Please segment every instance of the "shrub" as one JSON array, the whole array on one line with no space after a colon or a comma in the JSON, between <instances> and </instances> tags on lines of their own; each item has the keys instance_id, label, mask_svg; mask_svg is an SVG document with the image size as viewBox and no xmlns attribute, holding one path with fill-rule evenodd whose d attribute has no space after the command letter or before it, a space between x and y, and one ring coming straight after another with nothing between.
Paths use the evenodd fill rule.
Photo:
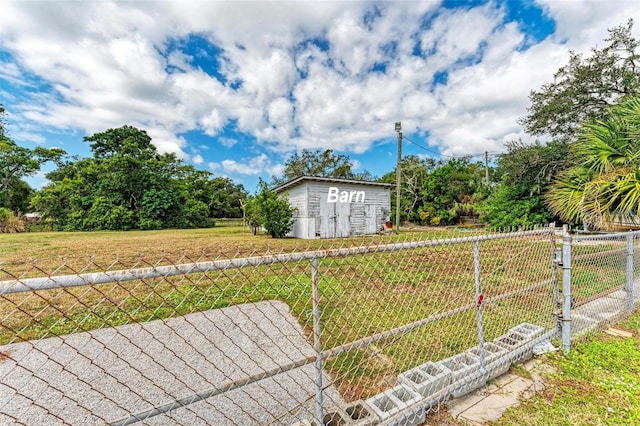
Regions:
<instances>
[{"instance_id":1,"label":"shrub","mask_svg":"<svg viewBox=\"0 0 640 426\"><path fill-rule=\"evenodd\" d=\"M26 230L25 222L22 218L17 216L12 212L5 208L0 208L0 233L12 233L25 232Z\"/></svg>"},{"instance_id":2,"label":"shrub","mask_svg":"<svg viewBox=\"0 0 640 426\"><path fill-rule=\"evenodd\" d=\"M281 238L287 235L291 230L295 221L292 214L297 210L291 207L286 197L279 196L268 188L267 184L261 179L259 182L259 193L247 203L247 209L251 221L259 226L263 226L268 234L274 238Z\"/></svg>"}]
</instances>

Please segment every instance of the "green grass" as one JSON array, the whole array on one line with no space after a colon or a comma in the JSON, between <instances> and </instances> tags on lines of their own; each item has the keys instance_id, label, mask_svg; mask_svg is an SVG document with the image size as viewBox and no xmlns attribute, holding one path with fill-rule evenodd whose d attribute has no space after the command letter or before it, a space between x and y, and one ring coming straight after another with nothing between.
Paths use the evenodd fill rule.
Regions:
<instances>
[{"instance_id":1,"label":"green grass","mask_svg":"<svg viewBox=\"0 0 640 426\"><path fill-rule=\"evenodd\" d=\"M554 373L545 378L546 390L523 402L519 407L510 409L505 414L495 425L612 425L640 425L640 311L636 310L634 314L616 327L628 330L633 333L633 337L627 338L615 337L602 333L590 337L584 341L573 344L572 349L568 354L556 353L543 358L556 369Z\"/></svg>"}]
</instances>

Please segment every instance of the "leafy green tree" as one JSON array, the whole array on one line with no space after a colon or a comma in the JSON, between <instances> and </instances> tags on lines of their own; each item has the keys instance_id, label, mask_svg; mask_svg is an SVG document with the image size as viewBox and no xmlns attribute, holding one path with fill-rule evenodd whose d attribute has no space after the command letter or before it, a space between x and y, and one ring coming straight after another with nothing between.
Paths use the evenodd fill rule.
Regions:
<instances>
[{"instance_id":1,"label":"leafy green tree","mask_svg":"<svg viewBox=\"0 0 640 426\"><path fill-rule=\"evenodd\" d=\"M533 144L526 144L521 141L506 142L507 152L499 155L495 172L498 182L489 195L479 208L482 220L495 228L503 228L532 225L547 223L554 219L552 214L544 202L543 195L547 188L558 174L570 166L571 160L569 144L561 141L554 141L544 144L537 142Z\"/></svg>"},{"instance_id":2,"label":"leafy green tree","mask_svg":"<svg viewBox=\"0 0 640 426\"><path fill-rule=\"evenodd\" d=\"M272 185L278 185L303 175L308 176L327 177L360 180L373 180L371 174L366 171L359 173L353 172L351 161L348 156L341 154L335 154L333 150L329 149L324 150L320 149L315 150L303 149L301 153L295 153L286 160L283 175L279 177L272 176Z\"/></svg>"},{"instance_id":3,"label":"leafy green tree","mask_svg":"<svg viewBox=\"0 0 640 426\"><path fill-rule=\"evenodd\" d=\"M575 165L560 174L547 193L545 198L554 213L560 216L563 220L574 223L582 223L597 229L607 229L615 220L630 221L637 217L640 195L640 95L611 108L608 112L607 119L594 121L583 125L577 141L573 144L572 149L576 158Z\"/></svg>"},{"instance_id":4,"label":"leafy green tree","mask_svg":"<svg viewBox=\"0 0 640 426\"><path fill-rule=\"evenodd\" d=\"M247 201L247 213L251 221L258 226L263 226L268 234L274 238L281 238L287 235L291 230L295 221L293 217L295 209L290 206L288 199L284 196L280 196L270 189L264 180L260 179L258 186L258 193Z\"/></svg>"},{"instance_id":5,"label":"leafy green tree","mask_svg":"<svg viewBox=\"0 0 640 426\"><path fill-rule=\"evenodd\" d=\"M531 105L528 110L528 115L519 121L529 133L535 135L549 134L556 139L573 140L584 122L605 118L609 107L618 103L623 98L640 93L640 74L637 63L639 59L638 41L632 36L633 20L629 19L627 24L609 30L609 37L604 40L609 44L601 49L593 48L590 56L584 57L580 54L571 52L568 64L558 70L554 76L554 82L543 85L538 91L532 91L530 95Z\"/></svg>"},{"instance_id":6,"label":"leafy green tree","mask_svg":"<svg viewBox=\"0 0 640 426\"><path fill-rule=\"evenodd\" d=\"M242 213L241 200L245 201L248 195L243 185L234 183L231 179L222 177L217 177L209 180L210 190L209 208L211 217L216 218L238 218L242 217Z\"/></svg>"},{"instance_id":7,"label":"leafy green tree","mask_svg":"<svg viewBox=\"0 0 640 426\"><path fill-rule=\"evenodd\" d=\"M471 163L467 158L435 161L430 158L423 158L416 156L406 156L401 163L402 172L401 187L401 220L407 220L415 223L435 225L442 225L454 223L461 215L476 215L475 208L486 195L487 190L484 183L485 175L484 166L480 163ZM382 177L381 181L389 183L395 183L395 170ZM395 195L392 195L392 209L395 213Z\"/></svg>"},{"instance_id":8,"label":"leafy green tree","mask_svg":"<svg viewBox=\"0 0 640 426\"><path fill-rule=\"evenodd\" d=\"M145 131L127 125L117 129L111 129L85 138L91 145L94 157L68 161L47 175L51 183L33 196L33 205L45 217L54 221L56 229L75 230L101 230L156 229L173 227L184 228L213 226L214 221L210 219L209 204L214 196L207 172L196 171L192 166L185 165L172 154L159 154Z\"/></svg>"},{"instance_id":9,"label":"leafy green tree","mask_svg":"<svg viewBox=\"0 0 640 426\"><path fill-rule=\"evenodd\" d=\"M423 203L419 211L424 222L435 225L453 224L460 215L476 215L475 206L486 196L486 187L484 183L485 175L484 166L481 162L472 163L466 158L452 159L446 161L439 161L429 174L422 189Z\"/></svg>"},{"instance_id":10,"label":"leafy green tree","mask_svg":"<svg viewBox=\"0 0 640 426\"><path fill-rule=\"evenodd\" d=\"M400 217L401 221L409 221L415 223L424 223L424 217L421 217L421 210L418 210L424 205L424 197L423 190L430 172L436 167L436 162L431 158L424 158L413 155L409 155L402 158L401 163L402 176L401 183L401 198L400 202L401 206ZM382 182L396 184L396 167L392 171L386 174L380 179ZM391 200L392 210L391 217L395 217L396 205L396 188L392 188Z\"/></svg>"},{"instance_id":11,"label":"leafy green tree","mask_svg":"<svg viewBox=\"0 0 640 426\"><path fill-rule=\"evenodd\" d=\"M64 150L57 148L48 148L38 147L31 149L19 146L6 135L6 126L4 122L4 108L0 107L0 201L0 205L4 205L8 202L7 197L7 191L10 185L17 185L16 180L32 175L38 172L43 164L50 161L59 162L66 153Z\"/></svg>"},{"instance_id":12,"label":"leafy green tree","mask_svg":"<svg viewBox=\"0 0 640 426\"><path fill-rule=\"evenodd\" d=\"M552 216L544 202L543 198L540 194L536 195L530 195L530 188L523 184L509 185L501 182L494 189L485 202L479 208L481 220L486 223L491 227L497 229L503 229L542 224L548 223L552 220Z\"/></svg>"},{"instance_id":13,"label":"leafy green tree","mask_svg":"<svg viewBox=\"0 0 640 426\"><path fill-rule=\"evenodd\" d=\"M19 146L7 136L5 114L5 110L0 104L0 207L6 207L15 212L25 212L28 206L28 200L32 190L22 179L38 172L43 164L50 161L59 163L66 152L58 148L48 148L38 147L31 149Z\"/></svg>"},{"instance_id":14,"label":"leafy green tree","mask_svg":"<svg viewBox=\"0 0 640 426\"><path fill-rule=\"evenodd\" d=\"M33 190L23 179L13 178L10 182L1 198L5 201L0 205L4 204L10 211L17 213L25 213L29 211L30 199L33 193Z\"/></svg>"}]
</instances>

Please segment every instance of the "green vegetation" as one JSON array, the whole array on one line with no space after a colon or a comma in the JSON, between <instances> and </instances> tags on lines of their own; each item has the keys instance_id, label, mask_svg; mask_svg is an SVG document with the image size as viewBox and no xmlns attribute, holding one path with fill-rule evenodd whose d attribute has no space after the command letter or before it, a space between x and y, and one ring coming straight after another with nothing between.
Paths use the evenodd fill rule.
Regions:
<instances>
[{"instance_id":1,"label":"green vegetation","mask_svg":"<svg viewBox=\"0 0 640 426\"><path fill-rule=\"evenodd\" d=\"M606 425L640 425L640 310L615 327L631 332L634 337L615 337L602 333L590 336L587 340L573 344L572 349L568 354L556 353L543 358L554 367L556 372L545 378L546 386L545 391L522 403L519 407L508 410L503 417L493 424L498 425L566 425L566 426L591 424Z\"/></svg>"},{"instance_id":2,"label":"green vegetation","mask_svg":"<svg viewBox=\"0 0 640 426\"><path fill-rule=\"evenodd\" d=\"M56 148L47 149L42 147L31 149L19 146L7 136L4 108L0 104L0 208L7 208L15 212L25 212L32 189L22 180L24 177L31 176L38 172L43 164L49 162L59 163L66 153L62 149Z\"/></svg>"},{"instance_id":3,"label":"green vegetation","mask_svg":"<svg viewBox=\"0 0 640 426\"><path fill-rule=\"evenodd\" d=\"M435 162L433 159L414 156L408 156L402 159L401 167L403 176L401 184L401 220L424 225L430 225L434 226L455 224L461 216L477 216L477 210L480 203L486 196L488 189L485 183L485 169L483 163L473 162L466 158ZM384 175L381 180L388 183L395 183L396 174L395 170ZM392 193L392 211L391 218L395 216L395 203L396 197Z\"/></svg>"},{"instance_id":4,"label":"green vegetation","mask_svg":"<svg viewBox=\"0 0 640 426\"><path fill-rule=\"evenodd\" d=\"M538 143L530 145L525 144L520 141L506 143L507 152L499 156L496 172L499 176L497 183L486 200L479 208L483 220L494 228L504 228L548 223L554 219L544 202L543 195L560 170L564 170L570 162L569 151L569 144L562 142L550 142L545 145Z\"/></svg>"},{"instance_id":5,"label":"green vegetation","mask_svg":"<svg viewBox=\"0 0 640 426\"><path fill-rule=\"evenodd\" d=\"M212 179L210 172L199 171L177 159L174 154L159 154L146 132L130 126L124 126L83 138L92 145L93 158L68 161L47 175L51 183L33 195L32 205L55 230L116 230L178 228L201 228L214 226L214 216L240 216L240 201L247 196L244 189L223 178Z\"/></svg>"},{"instance_id":6,"label":"green vegetation","mask_svg":"<svg viewBox=\"0 0 640 426\"><path fill-rule=\"evenodd\" d=\"M351 161L348 156L341 154L337 154L331 149L324 150L320 149L315 150L303 149L300 153L296 152L285 161L284 170L281 176L272 176L271 186L276 186L301 176L329 177L336 178L371 181L375 179L370 173L366 171L359 173L353 171Z\"/></svg>"},{"instance_id":7,"label":"green vegetation","mask_svg":"<svg viewBox=\"0 0 640 426\"><path fill-rule=\"evenodd\" d=\"M592 48L591 55L585 56L572 52L568 64L557 71L552 82L531 93L528 115L520 120L530 135L551 137L551 141L545 144L526 145L520 142L507 143L507 152L499 156L496 172L497 184L485 203L480 208L482 219L493 227L507 227L561 220L574 224L583 224L583 220L593 228L606 228L611 217L627 218L637 211L639 196L633 194L633 187L636 183L638 131L629 125L629 115L625 110L640 94L640 76L636 64L639 54L639 42L632 36L633 21L629 20L627 24L610 29L605 48ZM612 167L602 167L609 162Z\"/></svg>"},{"instance_id":8,"label":"green vegetation","mask_svg":"<svg viewBox=\"0 0 640 426\"><path fill-rule=\"evenodd\" d=\"M295 222L293 216L295 209L290 206L286 196L281 196L272 191L264 181L260 178L258 186L259 190L257 194L248 200L246 207L247 214L254 227L262 226L271 237L276 238L284 238L291 230Z\"/></svg>"},{"instance_id":9,"label":"green vegetation","mask_svg":"<svg viewBox=\"0 0 640 426\"><path fill-rule=\"evenodd\" d=\"M543 85L539 90L530 92L531 105L526 116L521 121L528 133L534 135L548 135L558 141L572 142L584 123L607 119L609 107L617 104L626 97L632 97L640 93L640 74L637 69L637 63L640 52L638 40L633 37L633 20L629 19L626 25L622 25L609 30L609 37L604 40L607 45L602 48L592 48L591 55L586 57L571 51L569 62L555 73L553 82Z\"/></svg>"},{"instance_id":10,"label":"green vegetation","mask_svg":"<svg viewBox=\"0 0 640 426\"><path fill-rule=\"evenodd\" d=\"M608 229L615 220L633 221L637 213L640 200L640 173L638 166L640 159L640 97L635 97L610 109L608 118L601 121L584 124L578 139L571 147L576 158L575 165L562 172L546 194L546 198L552 210L564 220L570 222L583 222L597 229Z\"/></svg>"}]
</instances>

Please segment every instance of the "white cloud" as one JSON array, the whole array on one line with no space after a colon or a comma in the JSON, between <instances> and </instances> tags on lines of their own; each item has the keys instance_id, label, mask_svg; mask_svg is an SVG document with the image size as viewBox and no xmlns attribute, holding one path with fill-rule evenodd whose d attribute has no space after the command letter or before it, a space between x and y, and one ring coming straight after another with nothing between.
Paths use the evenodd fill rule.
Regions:
<instances>
[{"instance_id":1,"label":"white cloud","mask_svg":"<svg viewBox=\"0 0 640 426\"><path fill-rule=\"evenodd\" d=\"M280 174L284 170L282 164L273 164L272 162L266 154L263 153L253 158L244 158L240 161L232 160L223 160L220 164L223 171L230 174L253 175L257 176L266 173L272 175ZM218 168L218 165L211 169L214 170Z\"/></svg>"},{"instance_id":2,"label":"white cloud","mask_svg":"<svg viewBox=\"0 0 640 426\"><path fill-rule=\"evenodd\" d=\"M493 9L493 5L489 4L482 7L466 10L447 11L437 18L429 30L424 32L421 38L421 49L424 54L428 54L427 62L433 63L436 70L448 69L459 61L479 55L479 49L482 43L486 41L494 30L502 22L502 17L498 11Z\"/></svg>"},{"instance_id":3,"label":"white cloud","mask_svg":"<svg viewBox=\"0 0 640 426\"><path fill-rule=\"evenodd\" d=\"M557 29L555 39L559 42L565 42L568 48L584 51L597 45L601 47L604 45L603 39L609 35L606 29L625 24L629 18L634 18L636 23L635 33L639 35L640 9L636 0L618 0L612 2L589 0L558 1L552 0L537 0L544 8L555 22Z\"/></svg>"},{"instance_id":4,"label":"white cloud","mask_svg":"<svg viewBox=\"0 0 640 426\"><path fill-rule=\"evenodd\" d=\"M11 137L18 140L27 141L37 144L42 144L46 142L46 140L41 134L21 131L19 132L15 132L11 134Z\"/></svg>"},{"instance_id":5,"label":"white cloud","mask_svg":"<svg viewBox=\"0 0 640 426\"><path fill-rule=\"evenodd\" d=\"M231 148L239 142L235 139L226 137L219 137L218 140L219 143L223 146L227 148Z\"/></svg>"}]
</instances>

